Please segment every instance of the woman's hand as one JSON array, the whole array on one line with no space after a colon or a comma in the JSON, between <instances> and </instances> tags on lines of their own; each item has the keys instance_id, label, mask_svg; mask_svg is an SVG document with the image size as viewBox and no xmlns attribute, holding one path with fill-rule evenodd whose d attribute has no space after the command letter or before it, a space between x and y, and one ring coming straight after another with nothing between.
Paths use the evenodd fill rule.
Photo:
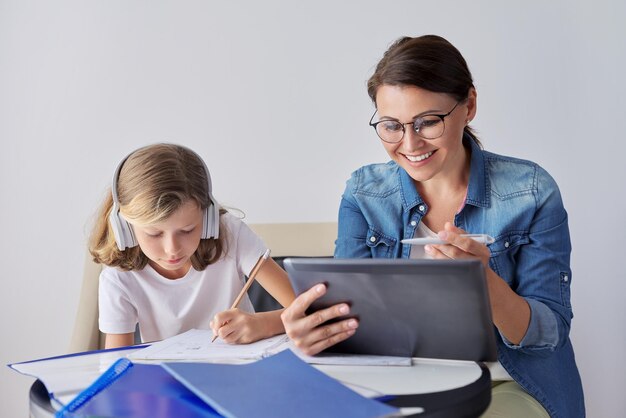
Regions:
<instances>
[{"instance_id":1,"label":"woman's hand","mask_svg":"<svg viewBox=\"0 0 626 418\"><path fill-rule=\"evenodd\" d=\"M446 222L444 226L444 230L438 233L438 237L449 244L426 245L424 249L429 256L435 259L469 259L476 258L480 259L486 269L489 269L489 264L490 252L486 245L480 243L468 237L462 237L461 234L467 233L463 230L456 227L450 222Z\"/></svg>"},{"instance_id":2,"label":"woman's hand","mask_svg":"<svg viewBox=\"0 0 626 418\"><path fill-rule=\"evenodd\" d=\"M281 316L287 334L298 348L305 354L314 355L333 345L348 338L354 334L358 325L358 321L352 318L329 324L324 325L328 320L349 314L349 306L345 304L340 304L306 315L305 312L314 301L326 293L326 288L323 284L319 284L298 296L289 307L284 310Z\"/></svg>"}]
</instances>

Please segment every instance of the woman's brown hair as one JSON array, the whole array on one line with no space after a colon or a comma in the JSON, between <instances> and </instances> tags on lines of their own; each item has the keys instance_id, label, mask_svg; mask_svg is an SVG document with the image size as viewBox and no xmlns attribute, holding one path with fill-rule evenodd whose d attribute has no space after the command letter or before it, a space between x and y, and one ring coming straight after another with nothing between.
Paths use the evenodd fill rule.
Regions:
<instances>
[{"instance_id":1,"label":"woman's brown hair","mask_svg":"<svg viewBox=\"0 0 626 418\"><path fill-rule=\"evenodd\" d=\"M472 76L465 60L457 48L445 39L436 35L426 35L418 37L404 37L397 40L391 45L377 65L376 70L367 82L368 94L375 105L377 90L383 85L400 86L414 86L437 93L445 93L459 101L467 99L470 89L474 88ZM463 130L480 146L480 142L472 129L468 125Z\"/></svg>"},{"instance_id":2,"label":"woman's brown hair","mask_svg":"<svg viewBox=\"0 0 626 418\"><path fill-rule=\"evenodd\" d=\"M194 201L204 211L211 203L209 196L209 182L204 164L198 155L185 147L172 144L154 144L135 151L124 161L117 180L116 188L122 216L130 223L137 223L147 225L165 220L189 200ZM114 203L110 189L100 208L89 242L89 250L95 262L126 270L139 270L146 266L148 259L138 246L119 251L108 219ZM201 239L200 244L191 258L193 269L202 270L219 259L225 252L225 228L220 228L220 238ZM226 212L220 209L220 215Z\"/></svg>"}]
</instances>

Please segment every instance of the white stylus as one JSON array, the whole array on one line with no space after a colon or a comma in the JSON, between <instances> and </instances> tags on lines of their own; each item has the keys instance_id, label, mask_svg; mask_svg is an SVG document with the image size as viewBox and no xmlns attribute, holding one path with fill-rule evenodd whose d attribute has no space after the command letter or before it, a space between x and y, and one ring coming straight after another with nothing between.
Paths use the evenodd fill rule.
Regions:
<instances>
[{"instance_id":1,"label":"white stylus","mask_svg":"<svg viewBox=\"0 0 626 418\"><path fill-rule=\"evenodd\" d=\"M427 244L437 245L446 244L446 242L440 239L436 238L414 238L410 239L405 239L400 242L404 244L417 245L429 245ZM490 244L496 241L494 238L488 235L484 234L461 234L460 236L464 237L468 237L482 244Z\"/></svg>"}]
</instances>

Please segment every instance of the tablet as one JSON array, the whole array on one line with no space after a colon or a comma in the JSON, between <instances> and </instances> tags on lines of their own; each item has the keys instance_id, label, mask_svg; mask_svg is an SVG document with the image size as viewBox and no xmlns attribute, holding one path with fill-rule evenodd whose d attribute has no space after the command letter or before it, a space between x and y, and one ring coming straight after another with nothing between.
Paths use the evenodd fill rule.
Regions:
<instances>
[{"instance_id":1,"label":"tablet","mask_svg":"<svg viewBox=\"0 0 626 418\"><path fill-rule=\"evenodd\" d=\"M492 321L484 268L480 260L343 259L321 258L286 258L283 263L296 294L300 294L318 283L324 283L328 286L326 294L314 302L307 313L344 302L351 306L350 314L341 318L353 317L359 319L359 326L354 336L326 350L332 352L479 361L496 361L495 329Z\"/></svg>"}]
</instances>

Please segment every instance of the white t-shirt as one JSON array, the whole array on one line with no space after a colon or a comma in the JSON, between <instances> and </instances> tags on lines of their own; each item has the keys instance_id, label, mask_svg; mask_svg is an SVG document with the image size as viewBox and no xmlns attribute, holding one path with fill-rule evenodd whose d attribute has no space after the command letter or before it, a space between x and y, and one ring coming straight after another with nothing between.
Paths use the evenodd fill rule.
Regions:
<instances>
[{"instance_id":1,"label":"white t-shirt","mask_svg":"<svg viewBox=\"0 0 626 418\"><path fill-rule=\"evenodd\" d=\"M437 234L429 228L422 222L420 221L414 234L414 238L438 238ZM410 257L412 259L432 259L432 257L427 254L424 249L425 245L415 245L411 246Z\"/></svg>"},{"instance_id":2,"label":"white t-shirt","mask_svg":"<svg viewBox=\"0 0 626 418\"><path fill-rule=\"evenodd\" d=\"M227 212L221 216L220 237L226 237L225 254L216 262L206 267L205 271L196 271L192 267L184 277L174 280L164 278L149 265L138 271L122 271L115 268L107 267L100 273L99 292L99 328L103 333L120 334L134 332L138 322L142 341L146 342L160 340L179 334L193 328L209 329L209 323L215 314L228 309L244 285L244 275L248 275L257 261L266 249L264 242L243 222ZM254 308L246 294L238 307L245 311L254 312Z\"/></svg>"}]
</instances>

